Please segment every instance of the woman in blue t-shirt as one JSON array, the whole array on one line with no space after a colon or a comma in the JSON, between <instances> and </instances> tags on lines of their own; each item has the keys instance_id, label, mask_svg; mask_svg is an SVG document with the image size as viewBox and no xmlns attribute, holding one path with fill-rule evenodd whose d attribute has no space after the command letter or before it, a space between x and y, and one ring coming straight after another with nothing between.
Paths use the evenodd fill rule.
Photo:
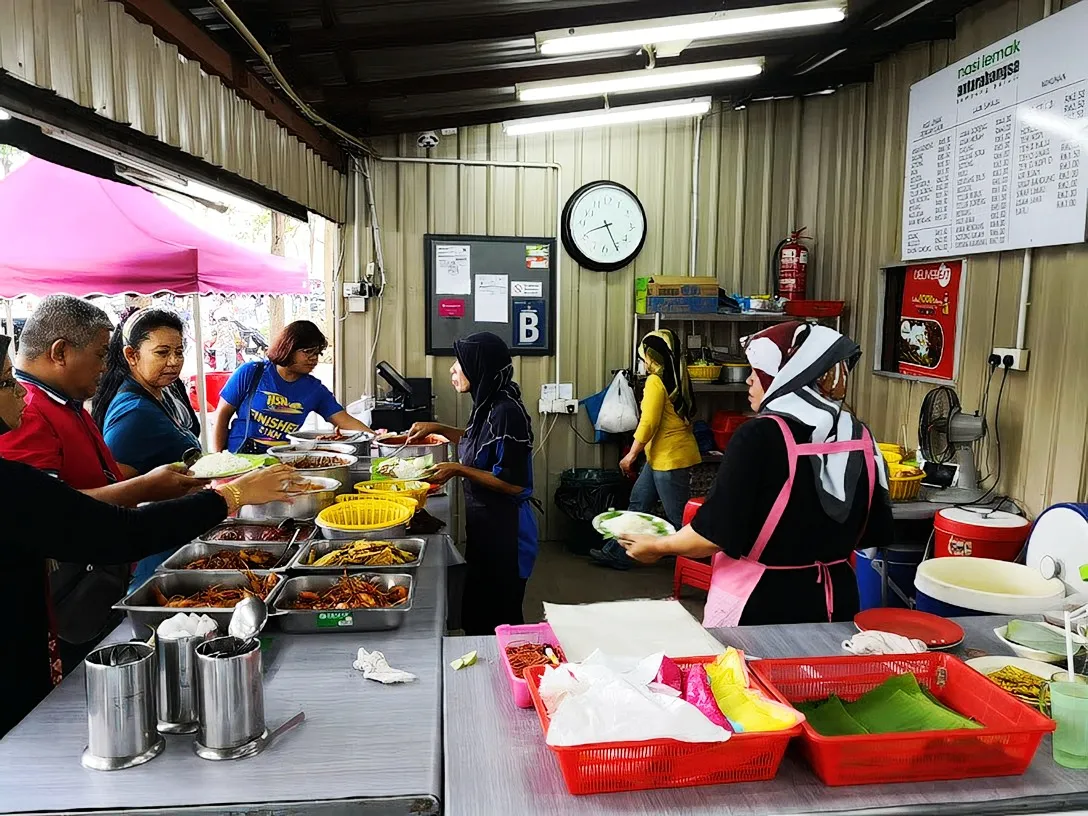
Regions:
<instances>
[{"instance_id":1,"label":"woman in blue t-shirt","mask_svg":"<svg viewBox=\"0 0 1088 816\"><path fill-rule=\"evenodd\" d=\"M188 451L199 448L199 422L188 401L184 387L179 378L184 364L184 326L178 315L165 309L134 309L123 316L111 339L106 369L94 399L92 415L102 430L105 441L126 478L144 474L160 466L180 462ZM132 587L141 585L174 550L168 550L140 560L132 580Z\"/></svg>"},{"instance_id":2,"label":"woman in blue t-shirt","mask_svg":"<svg viewBox=\"0 0 1088 816\"><path fill-rule=\"evenodd\" d=\"M233 453L260 453L272 446L288 443L287 436L301 428L310 413L315 412L341 430L370 432L370 428L346 412L326 386L312 374L328 344L320 329L311 321L296 321L286 326L275 339L267 354L267 362L252 362L239 367L222 390L214 427L213 447L218 451L228 450Z\"/></svg>"}]
</instances>

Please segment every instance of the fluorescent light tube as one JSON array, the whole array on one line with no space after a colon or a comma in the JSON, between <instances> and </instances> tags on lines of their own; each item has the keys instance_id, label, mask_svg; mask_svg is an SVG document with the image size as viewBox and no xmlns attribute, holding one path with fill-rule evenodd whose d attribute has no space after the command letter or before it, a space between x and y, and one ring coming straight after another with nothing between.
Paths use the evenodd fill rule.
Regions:
<instances>
[{"instance_id":1,"label":"fluorescent light tube","mask_svg":"<svg viewBox=\"0 0 1088 816\"><path fill-rule=\"evenodd\" d=\"M728 37L837 23L846 18L844 0L816 0L768 7L645 20L628 23L546 31L536 33L538 51L545 55L562 55L604 52L629 48L636 49L646 45Z\"/></svg>"},{"instance_id":2,"label":"fluorescent light tube","mask_svg":"<svg viewBox=\"0 0 1088 816\"><path fill-rule=\"evenodd\" d=\"M521 83L516 86L517 98L524 103L588 97L708 84L737 80L757 76L763 72L763 58L755 60L731 60L684 66L674 66L595 75L558 80Z\"/></svg>"},{"instance_id":3,"label":"fluorescent light tube","mask_svg":"<svg viewBox=\"0 0 1088 816\"><path fill-rule=\"evenodd\" d=\"M530 135L555 131L561 131L685 117L693 117L705 114L711 109L711 97L703 97L678 100L663 103L618 107L609 109L508 121L503 124L506 134L512 136Z\"/></svg>"}]
</instances>

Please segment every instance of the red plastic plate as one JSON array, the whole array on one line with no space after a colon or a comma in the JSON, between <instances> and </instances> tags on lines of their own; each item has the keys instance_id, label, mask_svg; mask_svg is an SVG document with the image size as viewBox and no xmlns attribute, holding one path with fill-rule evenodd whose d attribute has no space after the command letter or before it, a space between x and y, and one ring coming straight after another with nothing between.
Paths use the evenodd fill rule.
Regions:
<instances>
[{"instance_id":1,"label":"red plastic plate","mask_svg":"<svg viewBox=\"0 0 1088 816\"><path fill-rule=\"evenodd\" d=\"M892 608L867 609L855 616L854 623L860 631L874 630L887 632L922 641L930 648L939 649L949 648L961 642L964 637L964 629L954 622L932 614L915 610Z\"/></svg>"}]
</instances>

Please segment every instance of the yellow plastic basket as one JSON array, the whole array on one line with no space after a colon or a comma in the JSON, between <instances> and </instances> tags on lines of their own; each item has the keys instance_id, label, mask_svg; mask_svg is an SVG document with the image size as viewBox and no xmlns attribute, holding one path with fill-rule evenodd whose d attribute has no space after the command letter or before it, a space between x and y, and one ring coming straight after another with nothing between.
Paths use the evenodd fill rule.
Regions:
<instances>
[{"instance_id":1,"label":"yellow plastic basket","mask_svg":"<svg viewBox=\"0 0 1088 816\"><path fill-rule=\"evenodd\" d=\"M415 512L419 507L417 500L412 496L402 493L386 492L382 494L375 494L371 493L363 494L345 494L336 496L336 502L351 502L376 498L385 501L390 501L410 508Z\"/></svg>"},{"instance_id":2,"label":"yellow plastic basket","mask_svg":"<svg viewBox=\"0 0 1088 816\"><path fill-rule=\"evenodd\" d=\"M717 380L722 372L722 365L707 365L703 366L697 365L689 365L687 368L690 380L701 382L713 382Z\"/></svg>"},{"instance_id":3,"label":"yellow plastic basket","mask_svg":"<svg viewBox=\"0 0 1088 816\"><path fill-rule=\"evenodd\" d=\"M365 497L353 500L338 502L322 510L317 517L317 522L321 525L338 530L363 532L406 524L414 516L414 511L404 503L382 499Z\"/></svg>"},{"instance_id":4,"label":"yellow plastic basket","mask_svg":"<svg viewBox=\"0 0 1088 816\"><path fill-rule=\"evenodd\" d=\"M898 464L889 464L889 495L892 501L912 501L918 498L925 473L914 467Z\"/></svg>"},{"instance_id":5,"label":"yellow plastic basket","mask_svg":"<svg viewBox=\"0 0 1088 816\"><path fill-rule=\"evenodd\" d=\"M370 494L376 497L381 497L385 498L391 495L400 496L406 496L415 499L420 507L425 505L431 485L419 480L387 480L362 482L355 485L355 490L362 495Z\"/></svg>"}]
</instances>

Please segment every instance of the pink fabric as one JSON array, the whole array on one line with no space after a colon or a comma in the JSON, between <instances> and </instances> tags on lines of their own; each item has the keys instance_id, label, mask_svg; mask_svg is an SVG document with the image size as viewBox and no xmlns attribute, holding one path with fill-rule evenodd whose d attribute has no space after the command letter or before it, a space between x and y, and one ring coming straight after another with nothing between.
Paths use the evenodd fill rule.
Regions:
<instances>
[{"instance_id":1,"label":"pink fabric","mask_svg":"<svg viewBox=\"0 0 1088 816\"><path fill-rule=\"evenodd\" d=\"M259 252L206 233L172 211L155 196L143 188L105 180L33 158L0 183L0 297L62 293L75 295L173 292L178 293L298 294L310 291L304 263Z\"/></svg>"},{"instance_id":2,"label":"pink fabric","mask_svg":"<svg viewBox=\"0 0 1088 816\"><path fill-rule=\"evenodd\" d=\"M714 555L712 562L712 578L704 613L703 625L707 628L731 627L738 625L745 606L766 569L780 570L817 569L817 582L824 585L826 605L829 623L833 617L834 602L830 566L846 563L849 558L827 563L817 561L805 566L768 566L758 562L780 520L788 503L796 473L797 460L802 456L832 454L857 450L868 451L873 444L867 428L863 430L862 439L842 442L797 445L784 419L774 415L767 415L779 425L785 440L789 470L787 479L761 529L753 548L746 558L734 559L720 552ZM865 456L869 487L867 507L871 506L876 476L874 458Z\"/></svg>"}]
</instances>

